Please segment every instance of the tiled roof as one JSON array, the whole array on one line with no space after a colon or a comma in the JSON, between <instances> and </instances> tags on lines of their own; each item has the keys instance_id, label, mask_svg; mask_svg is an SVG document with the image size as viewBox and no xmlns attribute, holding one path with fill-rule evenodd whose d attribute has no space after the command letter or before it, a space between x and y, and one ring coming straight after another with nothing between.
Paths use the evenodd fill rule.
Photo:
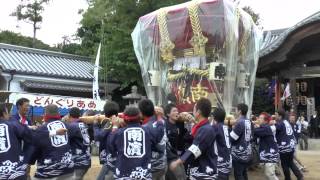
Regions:
<instances>
[{"instance_id":1,"label":"tiled roof","mask_svg":"<svg viewBox=\"0 0 320 180\"><path fill-rule=\"evenodd\" d=\"M263 38L263 42L261 48L262 49L263 49L267 47L278 38L281 34L282 33L286 30L288 29L278 29L276 30L264 31Z\"/></svg>"},{"instance_id":2,"label":"tiled roof","mask_svg":"<svg viewBox=\"0 0 320 180\"><path fill-rule=\"evenodd\" d=\"M260 51L260 58L270 53L271 53L280 47L284 42L287 38L290 35L298 29L308 24L314 23L318 21L320 21L320 11L316 13L301 21L295 25L287 29L275 30L277 31L267 33L264 37L264 41L262 47Z\"/></svg>"},{"instance_id":3,"label":"tiled roof","mask_svg":"<svg viewBox=\"0 0 320 180\"><path fill-rule=\"evenodd\" d=\"M7 72L14 71L19 74L26 74L44 76L53 77L57 77L71 79L79 79L90 80L94 78L92 74L94 66L91 62L90 58L57 52L36 49L17 46L0 43L0 67L3 72Z\"/></svg>"},{"instance_id":4,"label":"tiled roof","mask_svg":"<svg viewBox=\"0 0 320 180\"><path fill-rule=\"evenodd\" d=\"M60 90L74 92L83 92L87 93L88 92L92 92L92 87L88 86L82 86L70 85L55 83L38 82L34 81L25 81L20 83L27 88L43 89ZM101 92L105 92L101 89L100 90Z\"/></svg>"}]
</instances>

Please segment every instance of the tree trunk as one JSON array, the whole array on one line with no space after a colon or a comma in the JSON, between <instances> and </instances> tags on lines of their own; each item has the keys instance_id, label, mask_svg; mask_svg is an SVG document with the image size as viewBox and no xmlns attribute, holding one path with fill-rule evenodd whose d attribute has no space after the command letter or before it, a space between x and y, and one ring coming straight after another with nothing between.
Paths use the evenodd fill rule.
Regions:
<instances>
[{"instance_id":1,"label":"tree trunk","mask_svg":"<svg viewBox=\"0 0 320 180\"><path fill-rule=\"evenodd\" d=\"M33 38L32 47L35 48L36 38L36 29L37 31L36 26L36 22L34 22L33 25Z\"/></svg>"}]
</instances>

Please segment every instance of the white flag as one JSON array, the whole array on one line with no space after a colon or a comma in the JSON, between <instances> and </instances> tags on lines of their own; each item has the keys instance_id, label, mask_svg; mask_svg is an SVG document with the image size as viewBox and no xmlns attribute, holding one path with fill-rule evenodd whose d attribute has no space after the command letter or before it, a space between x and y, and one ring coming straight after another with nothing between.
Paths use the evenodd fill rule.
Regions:
<instances>
[{"instance_id":1,"label":"white flag","mask_svg":"<svg viewBox=\"0 0 320 180\"><path fill-rule=\"evenodd\" d=\"M290 88L290 84L288 82L285 89L285 90L281 99L281 100L285 100L287 98L291 96Z\"/></svg>"},{"instance_id":2,"label":"white flag","mask_svg":"<svg viewBox=\"0 0 320 180\"><path fill-rule=\"evenodd\" d=\"M99 81L98 77L99 69L99 62L100 56L101 44L100 42L99 47L97 53L94 69L94 74L92 91L93 91L93 99L96 100L100 100L99 91L99 86L98 81Z\"/></svg>"}]
</instances>

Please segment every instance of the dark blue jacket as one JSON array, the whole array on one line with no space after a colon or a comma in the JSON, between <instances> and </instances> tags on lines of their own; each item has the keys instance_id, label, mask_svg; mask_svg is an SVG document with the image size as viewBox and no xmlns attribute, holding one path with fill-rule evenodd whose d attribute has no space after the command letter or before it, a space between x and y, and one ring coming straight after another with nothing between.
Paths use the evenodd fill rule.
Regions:
<instances>
[{"instance_id":1,"label":"dark blue jacket","mask_svg":"<svg viewBox=\"0 0 320 180\"><path fill-rule=\"evenodd\" d=\"M69 124L69 128L75 129L75 136L71 139L70 143L73 157L74 164L74 168L77 169L86 169L90 167L91 166L91 162L90 143L90 138L88 133L88 129L87 125L82 122L79 122L78 120Z\"/></svg>"},{"instance_id":2,"label":"dark blue jacket","mask_svg":"<svg viewBox=\"0 0 320 180\"><path fill-rule=\"evenodd\" d=\"M24 143L22 140L22 144L24 155L24 161L28 164L35 164L36 158L36 152L37 154L35 146L29 143ZM13 115L11 120L18 122L16 123L21 123L21 118L19 114L17 113L18 114ZM32 125L31 120L27 118L27 123L29 124L26 124L30 126Z\"/></svg>"},{"instance_id":3,"label":"dark blue jacket","mask_svg":"<svg viewBox=\"0 0 320 180\"><path fill-rule=\"evenodd\" d=\"M150 131L147 127L143 127L138 123L128 123L127 127L121 128L115 131L110 134L110 151L112 156L116 157L115 171L114 174L115 179L152 179L151 170L151 138Z\"/></svg>"},{"instance_id":4,"label":"dark blue jacket","mask_svg":"<svg viewBox=\"0 0 320 180\"><path fill-rule=\"evenodd\" d=\"M30 144L32 143L37 144L41 144L37 140L41 138L49 138L49 133L41 131L35 132L31 130L25 125L23 125L18 122L14 120L0 120L0 179L25 179L25 172L28 164L24 160L24 154L22 150L21 143L21 139L26 143Z\"/></svg>"},{"instance_id":5,"label":"dark blue jacket","mask_svg":"<svg viewBox=\"0 0 320 180\"><path fill-rule=\"evenodd\" d=\"M263 163L277 163L279 160L279 152L277 143L273 132L277 131L276 130L275 126L266 125L262 125L258 128L255 128L254 130L254 134L258 139L259 143L259 154L260 162Z\"/></svg>"},{"instance_id":6,"label":"dark blue jacket","mask_svg":"<svg viewBox=\"0 0 320 180\"><path fill-rule=\"evenodd\" d=\"M215 179L217 176L217 156L214 149L214 145L216 140L216 134L214 128L207 122L198 129L196 133L192 144L181 157L181 160L190 164L190 176L194 179Z\"/></svg>"},{"instance_id":7,"label":"dark blue jacket","mask_svg":"<svg viewBox=\"0 0 320 180\"><path fill-rule=\"evenodd\" d=\"M146 128L149 130L152 150L152 156L151 160L152 168L152 172L157 172L157 171L165 169L167 165L167 161L166 148L167 139L165 127L164 120L157 120L156 116L152 116L147 123L142 126Z\"/></svg>"},{"instance_id":8,"label":"dark blue jacket","mask_svg":"<svg viewBox=\"0 0 320 180\"><path fill-rule=\"evenodd\" d=\"M38 148L40 152L37 157L37 169L35 175L36 178L41 178L43 179L48 178L52 178L60 176L65 174L72 173L74 169L74 163L72 157L72 152L70 144L70 139L76 136L77 129L69 126L60 120L50 119L35 131L52 131L56 130L60 128L67 128L68 132L64 135L58 135L48 138L41 138L37 140L41 142L41 147Z\"/></svg>"},{"instance_id":9,"label":"dark blue jacket","mask_svg":"<svg viewBox=\"0 0 320 180\"><path fill-rule=\"evenodd\" d=\"M11 117L11 120L14 120L20 123L21 123L21 118L19 114L17 113ZM31 126L32 125L32 121L31 120L27 118L26 121L27 119L27 125Z\"/></svg>"},{"instance_id":10,"label":"dark blue jacket","mask_svg":"<svg viewBox=\"0 0 320 180\"><path fill-rule=\"evenodd\" d=\"M99 142L99 154L100 164L106 165L111 171L114 171L115 161L116 160L115 157L113 157L109 149L110 149L108 146L110 140L109 136L111 131L110 129L106 129L103 127L99 127L99 125L98 124L94 124L93 129L94 127L94 138L96 142ZM106 126L108 126L107 124Z\"/></svg>"},{"instance_id":11,"label":"dark blue jacket","mask_svg":"<svg viewBox=\"0 0 320 180\"><path fill-rule=\"evenodd\" d=\"M229 131L227 126L222 123L218 123L214 125L213 126L215 130L216 134L215 150L217 153L217 171L219 175L228 176L229 176L230 172L231 172L232 164L231 151L231 147L229 139Z\"/></svg>"},{"instance_id":12,"label":"dark blue jacket","mask_svg":"<svg viewBox=\"0 0 320 180\"><path fill-rule=\"evenodd\" d=\"M282 153L294 152L295 148L295 139L293 130L290 124L287 120L280 120L280 121L276 123L276 137L279 150L280 155Z\"/></svg>"},{"instance_id":13,"label":"dark blue jacket","mask_svg":"<svg viewBox=\"0 0 320 180\"><path fill-rule=\"evenodd\" d=\"M291 126L294 132L294 136L295 138L296 144L298 144L300 136L301 136L301 130L302 128L301 123L293 123L295 124L290 123Z\"/></svg>"},{"instance_id":14,"label":"dark blue jacket","mask_svg":"<svg viewBox=\"0 0 320 180\"><path fill-rule=\"evenodd\" d=\"M242 116L237 122L230 134L230 139L232 147L231 153L232 155L232 160L234 161L245 162L245 163L250 161L252 156L252 125L250 121L250 120L245 117Z\"/></svg>"},{"instance_id":15,"label":"dark blue jacket","mask_svg":"<svg viewBox=\"0 0 320 180\"><path fill-rule=\"evenodd\" d=\"M168 162L170 162L177 159L179 157L178 154L178 143L183 139L180 139L180 132L181 134L179 127L175 124L172 123L168 120L166 120L166 131L168 139L167 145L167 158Z\"/></svg>"},{"instance_id":16,"label":"dark blue jacket","mask_svg":"<svg viewBox=\"0 0 320 180\"><path fill-rule=\"evenodd\" d=\"M94 124L93 127L94 135L94 139L99 145L99 158L100 164L105 164L106 162L106 151L105 143L104 143L107 139L107 137L109 133L109 131L106 131L97 124Z\"/></svg>"}]
</instances>

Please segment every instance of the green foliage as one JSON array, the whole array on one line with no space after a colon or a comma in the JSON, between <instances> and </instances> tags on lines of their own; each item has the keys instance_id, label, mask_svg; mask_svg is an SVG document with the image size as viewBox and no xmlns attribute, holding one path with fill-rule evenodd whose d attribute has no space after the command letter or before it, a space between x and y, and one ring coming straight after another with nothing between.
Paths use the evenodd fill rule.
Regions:
<instances>
[{"instance_id":1,"label":"green foliage","mask_svg":"<svg viewBox=\"0 0 320 180\"><path fill-rule=\"evenodd\" d=\"M9 31L1 31L0 34L0 43L10 44L19 46L28 47L32 48L33 40L33 38L24 36L20 34ZM84 55L83 53L83 49L80 44L72 43L65 44L63 43L58 44L56 47L52 47L47 44L46 44L41 41L36 39L37 48L40 49L54 51L59 51L64 53L80 55Z\"/></svg>"},{"instance_id":2,"label":"green foliage","mask_svg":"<svg viewBox=\"0 0 320 180\"><path fill-rule=\"evenodd\" d=\"M22 20L28 23L33 25L33 46L31 47L35 47L36 43L36 33L37 29L40 29L39 23L41 23L43 19L41 15L41 14L44 10L43 4L49 2L49 0L33 0L31 3L30 0L21 0L21 2L17 7L15 11L10 15L12 16L16 16L18 21Z\"/></svg>"},{"instance_id":3,"label":"green foliage","mask_svg":"<svg viewBox=\"0 0 320 180\"><path fill-rule=\"evenodd\" d=\"M185 2L185 0L138 0L92 0L89 9L83 14L83 18L81 22L81 26L78 30L78 35L82 41L82 46L84 51L84 55L95 56L98 45L103 36L102 45L103 43L101 55L102 59L100 61L103 68L102 73L112 79L121 82L121 86L124 88L132 84L136 84L141 87L143 87L139 65L134 52L131 34L139 18L144 15L165 6L168 6Z\"/></svg>"},{"instance_id":4,"label":"green foliage","mask_svg":"<svg viewBox=\"0 0 320 180\"><path fill-rule=\"evenodd\" d=\"M10 31L1 31L0 34L0 42L3 43L15 45L27 47L32 47L33 45L33 38L29 37L23 36L20 34L15 33ZM57 51L57 49L55 48L50 47L48 44L46 44L39 40L36 40L37 48L46 50L50 50Z\"/></svg>"},{"instance_id":5,"label":"green foliage","mask_svg":"<svg viewBox=\"0 0 320 180\"><path fill-rule=\"evenodd\" d=\"M267 79L256 79L254 92L253 99L252 112L256 114L258 114L262 112L274 113L274 98L273 100L274 95L273 93L271 97L268 96L269 92L269 85L270 85Z\"/></svg>"},{"instance_id":6,"label":"green foliage","mask_svg":"<svg viewBox=\"0 0 320 180\"><path fill-rule=\"evenodd\" d=\"M77 55L86 56L83 53L83 47L82 49L81 44L73 43L69 43L67 44L63 42L64 43L60 43L55 47L60 51L64 53L73 54Z\"/></svg>"},{"instance_id":7,"label":"green foliage","mask_svg":"<svg viewBox=\"0 0 320 180\"><path fill-rule=\"evenodd\" d=\"M254 12L252 8L248 6L244 6L246 7L241 8L246 12L252 17L253 21L256 25L260 25L260 19L261 21L260 16L259 14Z\"/></svg>"}]
</instances>

